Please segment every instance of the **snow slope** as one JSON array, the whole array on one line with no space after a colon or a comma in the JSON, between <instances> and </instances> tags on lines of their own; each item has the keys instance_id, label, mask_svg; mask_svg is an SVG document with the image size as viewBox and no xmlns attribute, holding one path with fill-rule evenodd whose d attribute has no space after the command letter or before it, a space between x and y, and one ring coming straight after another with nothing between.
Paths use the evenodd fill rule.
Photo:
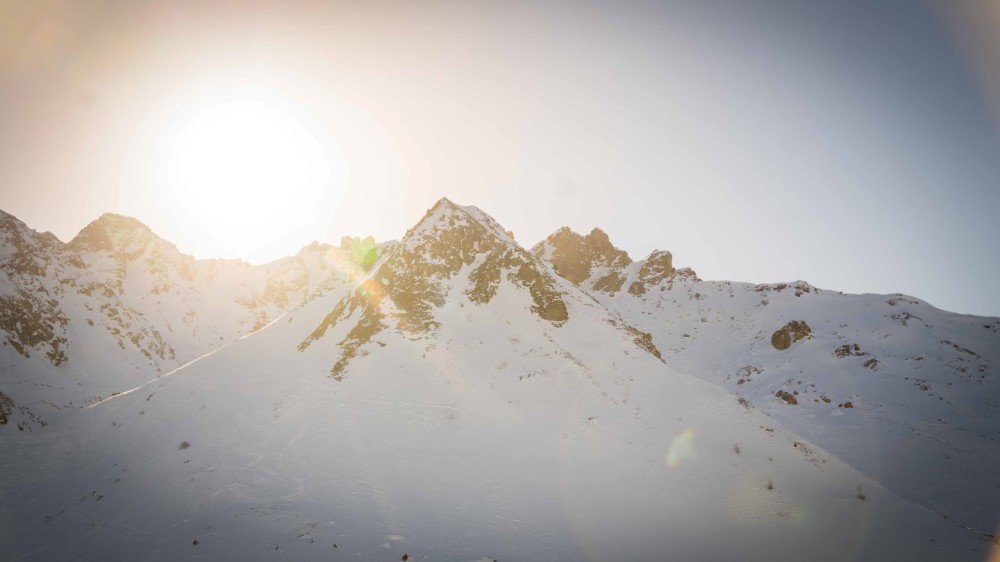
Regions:
<instances>
[{"instance_id":1,"label":"snow slope","mask_svg":"<svg viewBox=\"0 0 1000 562\"><path fill-rule=\"evenodd\" d=\"M516 244L483 212L442 200L355 285L321 293L265 328L133 392L113 397L77 413L76 422L44 433L6 435L3 470L0 548L16 559L334 559L359 557L372 559L525 560L802 559L981 559L989 546L982 537L896 495L724 389L668 367L652 339Z\"/></svg>"},{"instance_id":2,"label":"snow slope","mask_svg":"<svg viewBox=\"0 0 1000 562\"><path fill-rule=\"evenodd\" d=\"M340 248L314 243L293 256L257 267L235 260L197 260L180 252L136 219L107 213L86 227L67 245L48 233L38 234L12 216L0 210L0 392L10 407L0 406L0 431L38 431L68 411L151 379L264 326L317 290L347 282L358 274L363 255L356 250L374 247L373 240L345 239Z\"/></svg>"},{"instance_id":3,"label":"snow slope","mask_svg":"<svg viewBox=\"0 0 1000 562\"><path fill-rule=\"evenodd\" d=\"M657 251L637 263L625 257L612 264L601 257L617 251L603 235L603 252L593 252L593 234L584 237L562 228L532 250L562 270L577 272L574 281L637 328L649 332L671 367L728 389L898 494L964 525L995 534L1000 517L1000 384L996 372L1000 361L1000 319L961 315L942 311L918 299L902 295L852 295L815 288L802 281L767 285L699 280L691 269L675 270L670 253ZM612 290L595 290L595 281L612 274L621 279ZM803 321L809 333L799 339L782 328Z\"/></svg>"}]
</instances>

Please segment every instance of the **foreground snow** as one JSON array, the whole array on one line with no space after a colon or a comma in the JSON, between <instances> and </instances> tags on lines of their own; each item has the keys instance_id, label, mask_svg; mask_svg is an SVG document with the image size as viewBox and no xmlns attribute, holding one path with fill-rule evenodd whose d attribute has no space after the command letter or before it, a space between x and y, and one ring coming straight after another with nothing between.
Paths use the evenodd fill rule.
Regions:
<instances>
[{"instance_id":1,"label":"foreground snow","mask_svg":"<svg viewBox=\"0 0 1000 562\"><path fill-rule=\"evenodd\" d=\"M6 493L7 545L16 557L173 560L197 555L214 559L332 559L355 553L374 559L399 559L403 553L435 559L799 559L804 552L819 559L939 559L958 553L980 556L987 544L938 516L904 501L719 388L665 369L645 353L609 354L600 341L590 341L575 363L556 354L567 342L586 337L589 311L579 309L579 334L548 327L533 318L508 325L487 308L467 310L468 305L444 312L443 330L432 343L386 334L382 351L366 356L342 383L333 382L315 356L278 353L308 332L308 315L299 315L243 340L143 390L108 401L85 412L78 429L49 433L49 443L7 443L16 457L42 456L48 463ZM553 354L545 360L526 360L525 355L539 351ZM514 295L496 307L520 305Z\"/></svg>"}]
</instances>

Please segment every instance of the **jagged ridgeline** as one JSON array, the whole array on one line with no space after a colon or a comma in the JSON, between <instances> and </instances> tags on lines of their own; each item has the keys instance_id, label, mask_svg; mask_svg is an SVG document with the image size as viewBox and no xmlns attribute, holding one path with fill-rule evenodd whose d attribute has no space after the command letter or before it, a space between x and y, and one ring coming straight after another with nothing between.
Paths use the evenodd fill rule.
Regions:
<instances>
[{"instance_id":1,"label":"jagged ridgeline","mask_svg":"<svg viewBox=\"0 0 1000 562\"><path fill-rule=\"evenodd\" d=\"M607 234L595 227L588 235L582 236L572 231L567 227L562 227L533 248L533 252L551 263L556 272L578 286L590 281L589 288L598 291L613 293L620 289L625 280L622 270L633 262L626 252L613 246Z\"/></svg>"},{"instance_id":2,"label":"jagged ridgeline","mask_svg":"<svg viewBox=\"0 0 1000 562\"><path fill-rule=\"evenodd\" d=\"M563 227L532 248L532 253L551 264L557 273L574 284L589 291L606 296L616 296L626 287L629 294L641 295L651 288L665 283L666 287L672 287L675 278L697 279L695 272L687 268L678 270L673 266L672 255L669 251L655 250L645 259L635 263L625 251L614 246L606 233L595 227L586 237L574 232L568 227Z\"/></svg>"},{"instance_id":3,"label":"jagged ridgeline","mask_svg":"<svg viewBox=\"0 0 1000 562\"><path fill-rule=\"evenodd\" d=\"M423 218L350 294L346 296L298 348L304 350L340 322L353 321L354 325L339 344L343 354L331 370L332 377L340 379L348 363L372 337L391 323L402 332L412 334L427 333L438 327L434 311L443 306L460 274L468 287L462 292L470 301L477 304L490 303L504 279L530 293L533 313L557 326L568 319L567 307L557 283L547 267L534 256L515 243L506 231L490 217L473 207L462 207L442 198Z\"/></svg>"},{"instance_id":4,"label":"jagged ridgeline","mask_svg":"<svg viewBox=\"0 0 1000 562\"><path fill-rule=\"evenodd\" d=\"M372 238L343 237L340 248L314 242L294 256L256 267L236 260L198 260L183 253L135 218L107 213L88 225L66 245L49 233L38 234L7 213L0 214L0 233L6 251L0 265L5 278L0 299L0 325L8 345L27 358L35 350L47 357L55 367L68 360L66 328L74 319L65 309L82 304L87 327L102 327L114 337L118 348L134 347L156 368L166 367L175 358L179 340L196 339L205 344L183 355L188 359L212 348L212 344L257 330L305 298L332 274L341 273L348 279L371 267L380 254L380 245Z\"/></svg>"},{"instance_id":5,"label":"jagged ridgeline","mask_svg":"<svg viewBox=\"0 0 1000 562\"><path fill-rule=\"evenodd\" d=\"M379 258L381 247L373 238L343 238L340 247L314 242L295 255L257 266L237 260L198 259L183 253L135 218L106 213L86 226L67 244L50 233L37 233L9 213L0 213L0 388L11 400L41 416L46 410L80 406L103 395L135 386L259 329L314 295L352 283ZM20 426L29 429L38 425L26 418Z\"/></svg>"}]
</instances>

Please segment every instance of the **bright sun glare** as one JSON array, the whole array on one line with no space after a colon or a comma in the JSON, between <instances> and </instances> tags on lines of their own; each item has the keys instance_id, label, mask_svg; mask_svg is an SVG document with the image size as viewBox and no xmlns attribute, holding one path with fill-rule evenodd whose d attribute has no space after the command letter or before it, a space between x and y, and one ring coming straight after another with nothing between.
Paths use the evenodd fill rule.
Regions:
<instances>
[{"instance_id":1,"label":"bright sun glare","mask_svg":"<svg viewBox=\"0 0 1000 562\"><path fill-rule=\"evenodd\" d=\"M324 147L301 122L274 106L258 101L239 101L214 105L178 123L168 144L166 160L169 197L173 207L193 221L199 229L230 253L245 255L273 241L274 234L286 233L309 220L318 201L331 187L331 165ZM270 234L269 240L262 237L264 226Z\"/></svg>"}]
</instances>

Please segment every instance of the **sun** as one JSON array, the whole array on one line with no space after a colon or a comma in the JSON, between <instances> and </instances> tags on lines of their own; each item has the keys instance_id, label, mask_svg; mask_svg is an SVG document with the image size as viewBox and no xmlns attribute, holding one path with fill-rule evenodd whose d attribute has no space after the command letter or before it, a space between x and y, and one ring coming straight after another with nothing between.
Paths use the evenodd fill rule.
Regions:
<instances>
[{"instance_id":1,"label":"sun","mask_svg":"<svg viewBox=\"0 0 1000 562\"><path fill-rule=\"evenodd\" d=\"M333 187L330 158L327 150L301 121L277 107L261 101L228 101L209 106L178 121L166 146L166 187L173 207L228 253L241 256L252 252L310 218L319 199Z\"/></svg>"}]
</instances>

